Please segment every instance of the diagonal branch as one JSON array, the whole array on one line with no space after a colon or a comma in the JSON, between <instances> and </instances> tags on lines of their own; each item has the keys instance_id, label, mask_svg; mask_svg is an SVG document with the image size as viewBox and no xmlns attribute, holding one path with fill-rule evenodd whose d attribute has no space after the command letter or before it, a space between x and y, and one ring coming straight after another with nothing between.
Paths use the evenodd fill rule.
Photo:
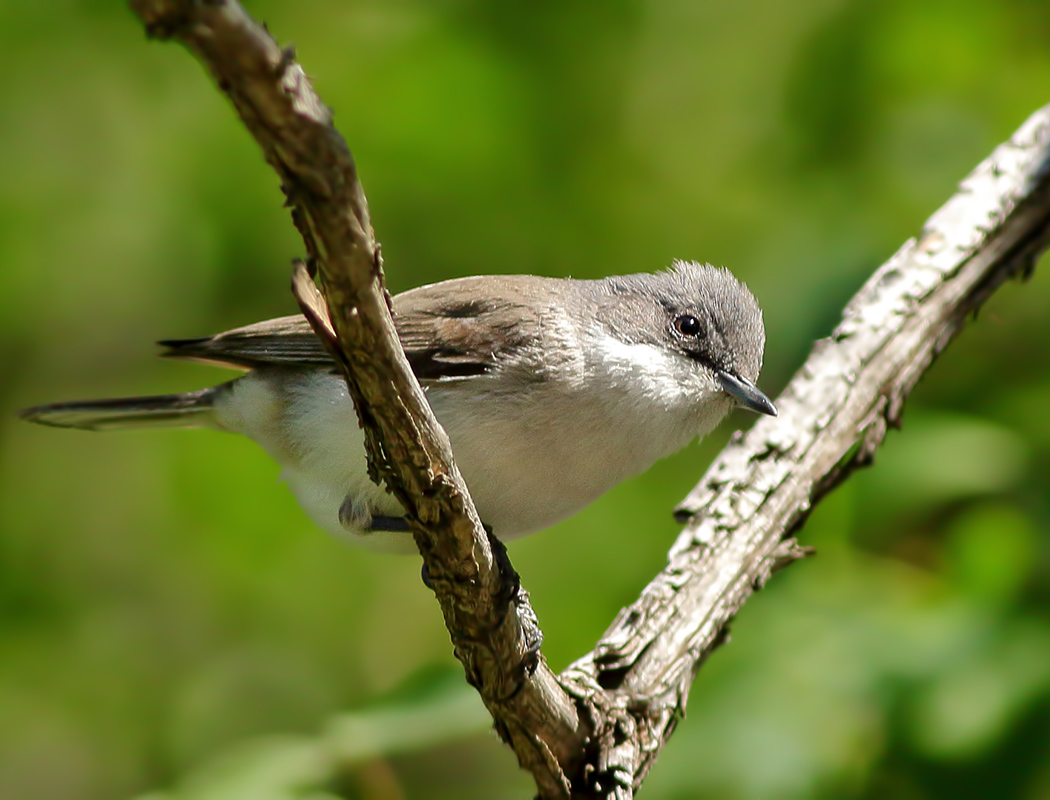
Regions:
<instances>
[{"instance_id":1,"label":"diagonal branch","mask_svg":"<svg viewBox=\"0 0 1050 800\"><path fill-rule=\"evenodd\" d=\"M567 797L569 788L559 764L573 763L576 742L582 733L575 706L537 652L541 635L536 618L501 545L484 533L445 436L411 371L391 322L389 297L382 280L381 258L352 154L290 51L285 50L236 3L198 0L133 0L132 5L151 37L177 40L197 56L229 99L277 173L316 272L323 296L301 265L294 271L293 286L304 312L341 367L365 434L372 479L382 479L403 505L468 681L478 689L500 731L547 797Z\"/></svg>"},{"instance_id":2,"label":"diagonal branch","mask_svg":"<svg viewBox=\"0 0 1050 800\"><path fill-rule=\"evenodd\" d=\"M612 703L609 719L599 725L598 737L610 741L624 724L636 727L635 749L626 755L623 769L632 771L634 787L640 783L684 709L689 688L702 660L727 638L727 625L741 605L775 570L807 554L792 537L817 502L858 467L870 464L889 427L899 427L904 401L922 375L990 295L1010 277L1027 277L1050 240L1050 106L1041 109L963 181L957 193L928 220L919 237L909 241L871 277L845 309L842 321L829 338L816 343L811 355L776 401L781 416L759 420L751 430L728 446L675 513L688 524L670 552L669 563L632 606L622 611L594 649L564 672L562 680L605 690L599 696Z\"/></svg>"},{"instance_id":3,"label":"diagonal branch","mask_svg":"<svg viewBox=\"0 0 1050 800\"><path fill-rule=\"evenodd\" d=\"M806 554L791 537L817 502L857 467L870 463L889 426L898 424L904 400L919 378L977 308L1009 277L1028 274L1050 235L1050 181L1047 170L1050 107L1039 111L964 182L958 193L857 293L831 337L819 343L779 400L780 418L763 420L726 449L676 513L688 524L671 551L668 566L616 620L594 649L556 678L538 654L539 626L501 545L484 534L449 447L405 359L391 322L378 248L351 153L291 53L280 48L233 0L130 0L152 37L176 39L197 55L232 103L280 177L321 289L303 266L297 267L292 284L303 310L344 371L366 438L373 477L382 478L404 506L468 680L479 691L501 735L535 778L542 798L632 797L684 710L690 684L704 658L727 638L727 624L748 596L776 570Z\"/></svg>"}]
</instances>

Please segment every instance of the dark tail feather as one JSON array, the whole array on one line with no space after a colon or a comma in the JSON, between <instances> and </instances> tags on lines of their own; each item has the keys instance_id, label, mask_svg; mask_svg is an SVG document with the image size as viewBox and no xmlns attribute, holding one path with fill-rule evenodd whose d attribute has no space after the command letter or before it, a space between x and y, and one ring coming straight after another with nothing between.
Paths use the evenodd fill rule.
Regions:
<instances>
[{"instance_id":1,"label":"dark tail feather","mask_svg":"<svg viewBox=\"0 0 1050 800\"><path fill-rule=\"evenodd\" d=\"M158 426L187 427L206 426L209 422L209 413L220 386L182 394L58 403L39 406L22 410L18 416L29 421L49 426L97 431L129 428Z\"/></svg>"}]
</instances>

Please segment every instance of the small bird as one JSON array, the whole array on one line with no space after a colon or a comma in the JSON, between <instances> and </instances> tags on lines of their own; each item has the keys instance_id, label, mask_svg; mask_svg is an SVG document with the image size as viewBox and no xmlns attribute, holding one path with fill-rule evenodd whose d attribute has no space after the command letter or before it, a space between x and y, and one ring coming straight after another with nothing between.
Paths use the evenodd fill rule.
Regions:
<instances>
[{"instance_id":1,"label":"small bird","mask_svg":"<svg viewBox=\"0 0 1050 800\"><path fill-rule=\"evenodd\" d=\"M411 366L447 435L482 520L501 541L548 527L580 510L616 485L710 432L736 404L775 417L776 407L755 385L762 363L765 337L761 311L751 292L726 269L679 260L667 271L582 280L519 275L466 277L412 289L393 298L393 320ZM259 444L281 466L281 474L308 515L322 528L378 551L415 552L398 500L368 478L363 436L342 375L304 317L290 315L203 338L165 341L166 357L198 360L248 370L243 376L217 386L181 394L49 404L21 411L23 419L52 426L96 430L153 426L206 427L243 434Z\"/></svg>"}]
</instances>

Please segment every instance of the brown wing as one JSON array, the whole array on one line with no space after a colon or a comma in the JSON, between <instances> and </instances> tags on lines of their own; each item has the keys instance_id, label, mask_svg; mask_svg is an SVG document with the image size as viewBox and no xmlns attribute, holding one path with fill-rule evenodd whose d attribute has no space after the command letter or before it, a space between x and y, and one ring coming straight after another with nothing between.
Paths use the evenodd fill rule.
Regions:
<instances>
[{"instance_id":1,"label":"brown wing","mask_svg":"<svg viewBox=\"0 0 1050 800\"><path fill-rule=\"evenodd\" d=\"M489 371L498 361L518 356L528 346L521 333L522 323L536 320L536 312L532 306L508 299L506 289L513 287L512 296L521 298L522 276L490 276L457 279L411 290L395 297L393 307L395 326L414 372L420 380L433 380L480 375Z\"/></svg>"},{"instance_id":2,"label":"brown wing","mask_svg":"<svg viewBox=\"0 0 1050 800\"><path fill-rule=\"evenodd\" d=\"M304 317L298 315L274 319L235 329L209 337L179 340L166 340L158 343L169 348L164 357L196 360L248 369L264 365L334 367L334 363Z\"/></svg>"},{"instance_id":3,"label":"brown wing","mask_svg":"<svg viewBox=\"0 0 1050 800\"><path fill-rule=\"evenodd\" d=\"M534 307L506 300L501 288L522 283L520 276L489 277L483 293L476 278L458 279L415 289L396 296L393 301L394 322L412 368L420 381L468 377L487 373L500 359L513 357L526 346L520 332L522 322L536 317ZM265 321L204 338L159 342L170 349L164 356L197 360L250 369L265 365L308 366L334 368L334 363L303 317L298 315ZM526 280L523 286L514 286L517 297L533 288Z\"/></svg>"}]
</instances>

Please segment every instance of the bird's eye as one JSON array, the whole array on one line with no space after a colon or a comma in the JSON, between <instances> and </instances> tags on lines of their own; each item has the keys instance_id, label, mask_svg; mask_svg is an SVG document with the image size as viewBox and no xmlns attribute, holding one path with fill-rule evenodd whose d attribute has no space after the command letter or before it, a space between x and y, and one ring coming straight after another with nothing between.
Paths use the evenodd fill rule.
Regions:
<instances>
[{"instance_id":1,"label":"bird's eye","mask_svg":"<svg viewBox=\"0 0 1050 800\"><path fill-rule=\"evenodd\" d=\"M689 314L685 314L676 318L674 322L674 327L677 332L684 336L695 337L700 334L702 327L700 320L696 316Z\"/></svg>"}]
</instances>

